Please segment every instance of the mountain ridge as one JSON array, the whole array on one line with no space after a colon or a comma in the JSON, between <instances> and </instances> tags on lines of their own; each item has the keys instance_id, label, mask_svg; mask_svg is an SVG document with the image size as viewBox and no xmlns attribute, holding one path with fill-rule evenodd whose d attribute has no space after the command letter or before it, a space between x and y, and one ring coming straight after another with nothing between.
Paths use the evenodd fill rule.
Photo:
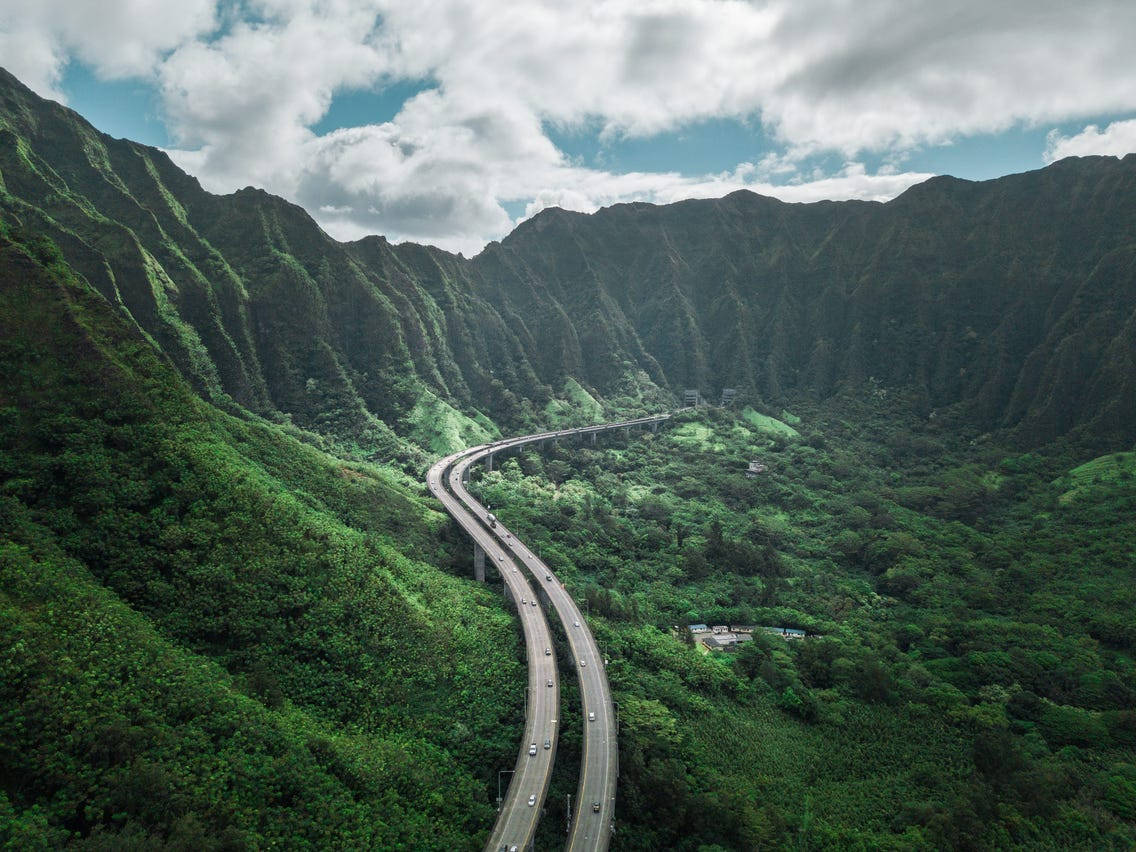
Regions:
<instances>
[{"instance_id":1,"label":"mountain ridge","mask_svg":"<svg viewBox=\"0 0 1136 852\"><path fill-rule=\"evenodd\" d=\"M715 397L721 387L736 387L750 403L776 408L798 395L866 394L875 384L915 396L924 410L983 430L1008 429L1027 445L1073 432L1102 446L1132 441L1136 390L1128 376L1133 333L1131 257L1136 157L1067 159L1039 170L978 182L938 175L888 201L789 203L747 191L665 205L616 204L589 215L548 207L469 260L439 249L374 236L339 244L300 206L253 187L215 196L158 150L102 135L72 111L38 98L5 72L3 79L3 211L57 241L69 264L143 330L207 399L299 425L373 458L400 457L409 467L421 467L438 417L472 434L489 421L509 430L544 424L548 406L565 402L570 380L613 409L634 411L669 405L689 386ZM1060 345L1076 328L1092 328L1106 340L1083 340L1076 358Z\"/></svg>"}]
</instances>

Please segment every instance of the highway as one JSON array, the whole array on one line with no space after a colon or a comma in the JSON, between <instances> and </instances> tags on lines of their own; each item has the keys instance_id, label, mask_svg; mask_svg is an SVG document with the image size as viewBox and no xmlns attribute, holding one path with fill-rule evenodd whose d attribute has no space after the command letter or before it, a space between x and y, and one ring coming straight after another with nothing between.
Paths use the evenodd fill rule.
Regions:
<instances>
[{"instance_id":1,"label":"highway","mask_svg":"<svg viewBox=\"0 0 1136 852\"><path fill-rule=\"evenodd\" d=\"M498 566L515 599L533 600L531 582L542 589L563 624L579 681L582 704L583 746L580 775L567 848L571 850L607 850L614 823L616 783L618 774L617 723L601 652L576 602L547 566L499 521L491 528L488 510L467 492L462 483L469 467L499 453L537 442L584 437L607 430L658 425L672 415L666 414L613 423L533 434L482 445L446 457L429 469L428 488L485 551L488 559ZM528 656L530 691L551 679L555 686L543 688L551 702L535 702L530 711L517 768L486 850L525 849L531 840L547 789L555 755L559 692L555 671L555 659L544 652L552 644L541 606L520 606ZM537 738L538 758L528 756L528 749L539 730L551 731L552 749L542 749L543 737ZM536 806L528 806L529 796L536 796Z\"/></svg>"},{"instance_id":2,"label":"highway","mask_svg":"<svg viewBox=\"0 0 1136 852\"><path fill-rule=\"evenodd\" d=\"M524 573L520 572L507 551L462 505L447 488L446 478L454 476L452 465L460 453L442 460L431 467L427 479L429 488L462 527L486 552L486 560L496 566L516 602L524 637L528 669L525 728L514 770L486 849L494 850L517 848L522 851L531 844L548 789L558 741L559 679L550 630L542 607L530 605L536 597ZM529 796L535 796L534 804L529 804ZM529 752L535 743L536 756ZM543 748L547 738L551 747Z\"/></svg>"}]
</instances>

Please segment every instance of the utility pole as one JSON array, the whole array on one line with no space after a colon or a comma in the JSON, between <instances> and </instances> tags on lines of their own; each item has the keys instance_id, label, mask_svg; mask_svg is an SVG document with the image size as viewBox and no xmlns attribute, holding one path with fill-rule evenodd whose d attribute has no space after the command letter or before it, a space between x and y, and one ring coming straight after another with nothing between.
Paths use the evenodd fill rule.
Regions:
<instances>
[{"instance_id":1,"label":"utility pole","mask_svg":"<svg viewBox=\"0 0 1136 852\"><path fill-rule=\"evenodd\" d=\"M571 807L571 793L567 793L566 825L566 834L571 834L571 822L572 818L571 816L572 812Z\"/></svg>"}]
</instances>

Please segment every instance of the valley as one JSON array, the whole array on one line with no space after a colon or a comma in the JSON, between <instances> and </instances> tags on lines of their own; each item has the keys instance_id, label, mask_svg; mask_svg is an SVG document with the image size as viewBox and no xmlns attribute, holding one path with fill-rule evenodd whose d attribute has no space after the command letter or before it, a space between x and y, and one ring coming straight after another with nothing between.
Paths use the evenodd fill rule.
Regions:
<instances>
[{"instance_id":1,"label":"valley","mask_svg":"<svg viewBox=\"0 0 1136 852\"><path fill-rule=\"evenodd\" d=\"M303 209L255 188L212 195L158 149L110 137L0 70L0 844L18 848L310 848L479 849L494 842L502 775L533 762L518 809L537 849L562 847L572 826L612 827L612 850L1129 848L1136 843L1136 477L1136 156L1069 158L1035 171L976 183L940 176L887 201L790 204L742 191L713 200L614 205L587 216L549 207L473 258L377 237L337 243ZM483 458L512 437L669 414L659 431L519 446L444 487L445 460ZM471 529L518 597L551 582L555 617L509 605L493 572L477 583L469 554ZM703 654L687 626L776 625L808 634L800 641L754 632L752 642ZM732 403L679 410L688 389L717 404L725 387L737 390ZM544 699L526 728L526 683ZM608 843L607 833L575 836L581 849Z\"/></svg>"}]
</instances>

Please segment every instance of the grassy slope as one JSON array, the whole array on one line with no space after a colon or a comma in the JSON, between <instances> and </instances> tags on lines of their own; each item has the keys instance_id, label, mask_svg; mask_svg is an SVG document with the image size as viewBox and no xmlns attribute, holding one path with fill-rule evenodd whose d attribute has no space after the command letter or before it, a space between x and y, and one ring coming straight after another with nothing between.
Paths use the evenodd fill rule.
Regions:
<instances>
[{"instance_id":1,"label":"grassy slope","mask_svg":"<svg viewBox=\"0 0 1136 852\"><path fill-rule=\"evenodd\" d=\"M437 570L450 559L441 518L383 468L346 464L298 442L274 427L221 414L201 401L101 297L72 278L48 243L22 244L3 237L0 247L0 359L10 367L0 379L3 490L0 494L0 604L4 676L0 678L0 831L19 846L73 841L96 845L264 845L276 837L299 843L455 848L476 847L493 818L487 795L490 768L509 759L520 701L505 698L521 678L516 630L492 594Z\"/></svg>"},{"instance_id":2,"label":"grassy slope","mask_svg":"<svg viewBox=\"0 0 1136 852\"><path fill-rule=\"evenodd\" d=\"M1070 470L1060 483L1066 489L1059 499L1063 504L1092 497L1099 490L1108 490L1124 484L1130 484L1136 476L1136 452L1119 452L1107 454L1091 460Z\"/></svg>"}]
</instances>

